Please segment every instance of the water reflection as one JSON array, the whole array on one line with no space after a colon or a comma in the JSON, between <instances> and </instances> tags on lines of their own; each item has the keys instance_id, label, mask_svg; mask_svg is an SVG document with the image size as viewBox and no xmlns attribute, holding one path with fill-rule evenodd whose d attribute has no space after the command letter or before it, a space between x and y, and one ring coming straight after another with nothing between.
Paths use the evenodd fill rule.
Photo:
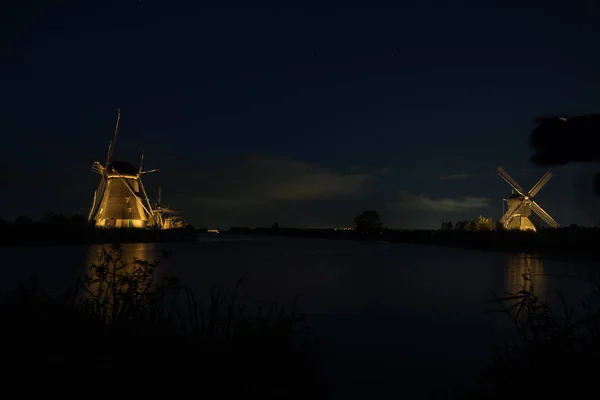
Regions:
<instances>
[{"instance_id":1,"label":"water reflection","mask_svg":"<svg viewBox=\"0 0 600 400\"><path fill-rule=\"evenodd\" d=\"M86 290L81 293L82 299L93 299L94 306L101 307L108 307L110 312L117 298L131 298L146 292L154 284L159 282L163 275L163 270L161 266L161 262L165 255L163 250L155 244L149 243L136 243L132 244L112 245L97 245L89 247L86 257L86 264L83 275ZM119 311L118 305L115 311Z\"/></svg>"},{"instance_id":2,"label":"water reflection","mask_svg":"<svg viewBox=\"0 0 600 400\"><path fill-rule=\"evenodd\" d=\"M548 291L548 283L544 273L543 260L537 256L521 253L523 254L506 254L506 291L510 293L516 293L523 289L533 293L540 298L546 298Z\"/></svg>"},{"instance_id":3,"label":"water reflection","mask_svg":"<svg viewBox=\"0 0 600 400\"><path fill-rule=\"evenodd\" d=\"M129 243L127 244L121 244L120 247L123 260L130 264L132 263L135 258L152 262L164 258L163 249L155 243ZM112 245L97 244L89 247L86 256L85 273L89 272L90 266L101 261L103 250L110 250Z\"/></svg>"}]
</instances>

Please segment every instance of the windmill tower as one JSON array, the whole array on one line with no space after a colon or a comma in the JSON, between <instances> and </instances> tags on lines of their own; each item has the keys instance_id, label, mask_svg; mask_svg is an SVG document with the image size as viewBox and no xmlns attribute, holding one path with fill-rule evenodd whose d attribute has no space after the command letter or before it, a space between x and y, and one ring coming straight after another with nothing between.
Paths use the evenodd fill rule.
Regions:
<instances>
[{"instance_id":1,"label":"windmill tower","mask_svg":"<svg viewBox=\"0 0 600 400\"><path fill-rule=\"evenodd\" d=\"M512 187L512 194L507 200L508 208L500 220L505 229L531 230L536 231L535 227L529 218L532 211L551 227L558 228L559 224L534 201L532 199L551 178L552 174L548 172L535 184L529 192L525 192L519 184L513 179L499 166L496 172Z\"/></svg>"},{"instance_id":2,"label":"windmill tower","mask_svg":"<svg viewBox=\"0 0 600 400\"><path fill-rule=\"evenodd\" d=\"M106 161L104 165L97 161L93 162L92 171L101 175L101 180L98 188L94 194L94 200L88 218L89 222L94 221L96 227L119 228L134 228L159 227L141 179L141 175L158 170L142 171L143 155L138 169L128 162L116 161L112 160L120 119L120 110L118 110L117 121L109 147Z\"/></svg>"}]
</instances>

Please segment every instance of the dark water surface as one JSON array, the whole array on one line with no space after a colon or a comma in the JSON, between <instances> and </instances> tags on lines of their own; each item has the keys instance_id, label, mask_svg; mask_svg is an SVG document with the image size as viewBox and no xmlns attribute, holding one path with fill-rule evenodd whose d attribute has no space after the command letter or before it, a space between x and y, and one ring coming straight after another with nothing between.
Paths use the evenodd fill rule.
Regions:
<instances>
[{"instance_id":1,"label":"dark water surface","mask_svg":"<svg viewBox=\"0 0 600 400\"><path fill-rule=\"evenodd\" d=\"M126 256L153 259L167 249L173 252L161 265L159 274L176 275L193 289L201 300L211 285L231 287L243 276L247 277L242 291L248 300L260 302L280 298L284 303L299 294L298 302L308 316L308 322L321 339L337 398L421 398L431 390L446 390L454 384L469 378L486 359L492 339L509 322L499 315L484 312L493 308L492 293L500 294L525 283L521 275L529 271L534 273L534 286L538 294L552 297L559 288L575 304L593 290L592 285L579 278L600 275L596 265L539 259L535 257L427 246L292 238L222 236L200 239L198 243L140 244L123 245ZM66 247L25 247L1 248L0 289L4 290L36 273L45 286L57 291L81 275L100 247Z\"/></svg>"}]
</instances>

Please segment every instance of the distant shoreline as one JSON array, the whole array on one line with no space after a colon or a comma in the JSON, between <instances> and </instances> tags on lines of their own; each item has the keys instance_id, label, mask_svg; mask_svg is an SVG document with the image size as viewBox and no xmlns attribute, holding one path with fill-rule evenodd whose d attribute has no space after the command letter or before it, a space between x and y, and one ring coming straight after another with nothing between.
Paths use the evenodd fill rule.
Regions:
<instances>
[{"instance_id":1,"label":"distant shoreline","mask_svg":"<svg viewBox=\"0 0 600 400\"><path fill-rule=\"evenodd\" d=\"M98 229L94 228L74 229L21 229L15 228L0 232L0 247L35 246L87 245L98 244L133 243L178 242L186 242L195 241L197 236L196 231L188 228L179 228L164 230L136 229Z\"/></svg>"},{"instance_id":2,"label":"distant shoreline","mask_svg":"<svg viewBox=\"0 0 600 400\"><path fill-rule=\"evenodd\" d=\"M0 246L43 246L130 243L196 242L200 237L230 235L317 238L324 239L362 241L382 241L393 243L428 245L466 249L511 253L524 253L538 255L544 257L588 260L593 259L600 260L597 250L600 244L600 228L566 228L542 230L538 232L502 231L480 231L472 232L456 230L400 230L384 229L374 232L360 233L353 231L329 229L265 228L233 228L220 233L208 233L206 229L197 229L187 228L164 230L124 229L98 229L92 228L68 230L38 229L12 229L0 232Z\"/></svg>"},{"instance_id":3,"label":"distant shoreline","mask_svg":"<svg viewBox=\"0 0 600 400\"><path fill-rule=\"evenodd\" d=\"M342 231L331 229L258 228L254 229L242 228L233 228L223 234L244 234L248 235L317 238L360 241L369 240L383 241L393 243L411 244L457 248L469 250L476 250L511 253L523 253L558 259L580 260L585 261L592 259L600 260L600 255L596 249L600 250L600 228L574 228L547 229L536 232L510 231L477 231L473 232L456 230L402 230L382 229L381 231L361 234L354 231Z\"/></svg>"}]
</instances>

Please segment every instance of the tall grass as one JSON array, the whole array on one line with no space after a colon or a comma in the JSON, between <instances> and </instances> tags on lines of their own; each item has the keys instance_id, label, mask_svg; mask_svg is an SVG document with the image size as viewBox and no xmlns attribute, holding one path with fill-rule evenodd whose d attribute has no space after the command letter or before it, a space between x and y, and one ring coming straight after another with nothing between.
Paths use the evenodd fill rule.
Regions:
<instances>
[{"instance_id":1,"label":"tall grass","mask_svg":"<svg viewBox=\"0 0 600 400\"><path fill-rule=\"evenodd\" d=\"M0 323L4 347L0 357L6 367L3 377L14 393L6 393L11 399L39 395L64 398L91 398L121 397L210 396L227 397L244 395L265 398L326 398L326 389L322 381L316 342L309 333L301 328L302 316L297 307L288 308L275 301L251 313L239 299L241 279L233 289L224 291L213 287L204 306L195 298L194 293L176 278L167 276L155 283L154 278L161 261L150 262L137 259L127 263L119 246L103 248L97 263L91 265L87 275L59 296L46 293L35 277L20 285L14 291L3 296L0 303Z\"/></svg>"},{"instance_id":2,"label":"tall grass","mask_svg":"<svg viewBox=\"0 0 600 400\"><path fill-rule=\"evenodd\" d=\"M508 398L544 399L557 397L570 398L577 396L595 396L598 392L597 380L600 375L600 306L586 299L577 307L569 303L561 292L557 292L557 298L554 302L537 297L532 280L532 273L528 272L522 276L528 285L520 287L518 291L495 298L494 302L500 306L496 311L506 316L514 328L511 335L506 335L501 341L495 340L491 360L471 387L458 389L455 398L499 399ZM600 286L600 281L590 278L596 288L592 294L596 295Z\"/></svg>"}]
</instances>

